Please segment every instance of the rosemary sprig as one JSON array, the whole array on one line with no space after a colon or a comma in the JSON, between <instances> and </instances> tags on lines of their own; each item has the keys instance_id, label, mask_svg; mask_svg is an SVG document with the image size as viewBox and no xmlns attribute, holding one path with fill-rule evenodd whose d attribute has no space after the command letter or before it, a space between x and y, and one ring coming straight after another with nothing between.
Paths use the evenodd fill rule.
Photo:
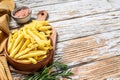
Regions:
<instances>
[{"instance_id":1,"label":"rosemary sprig","mask_svg":"<svg viewBox=\"0 0 120 80\"><path fill-rule=\"evenodd\" d=\"M31 76L25 76L27 77L23 80L60 80L60 76L61 77L72 79L68 77L74 74L70 71L72 70L69 70L68 66L62 63L55 61L55 63L54 61L52 65L48 67L44 67L44 69L42 71L38 72L37 72ZM54 71L50 72L51 69L54 69Z\"/></svg>"}]
</instances>

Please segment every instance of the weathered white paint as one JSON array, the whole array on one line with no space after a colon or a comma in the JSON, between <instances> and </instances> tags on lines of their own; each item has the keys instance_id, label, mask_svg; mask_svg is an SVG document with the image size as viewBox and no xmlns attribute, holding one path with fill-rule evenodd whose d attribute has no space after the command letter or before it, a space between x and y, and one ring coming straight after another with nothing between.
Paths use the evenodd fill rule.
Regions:
<instances>
[{"instance_id":1,"label":"weathered white paint","mask_svg":"<svg viewBox=\"0 0 120 80\"><path fill-rule=\"evenodd\" d=\"M58 4L67 2L76 1L78 0L18 0L20 1L16 0L15 1L17 5L17 6L21 6L25 5L28 6L29 5L31 7L36 7L40 6L38 7L44 6L48 5L46 6L51 5Z\"/></svg>"},{"instance_id":2,"label":"weathered white paint","mask_svg":"<svg viewBox=\"0 0 120 80\"><path fill-rule=\"evenodd\" d=\"M78 54L74 57L76 57L76 61L72 61L69 65L72 65L81 63L94 60L101 60L107 58L114 57L112 56L120 55L119 53L120 51L120 43L119 45L120 39L120 0L15 0L17 6L21 6L25 5L31 8L32 10L32 17L35 18L38 11L44 9L48 11L49 15L49 21L52 22L51 25L56 28L59 36L58 39L57 49L55 57L56 59L58 58L62 58L62 54L65 52L72 54ZM18 80L18 79L22 80L24 77L24 75L14 73L13 72L14 80ZM14 21L12 19L11 25L15 26L16 25ZM63 59L67 59L66 60L70 59L70 55ZM89 36L93 38L86 38L88 39L87 41L85 36ZM69 48L72 50L66 49L71 46L74 48ZM83 44L82 44L79 43L80 40ZM74 78L80 77L82 76L77 76ZM83 48L81 48L81 44L83 46ZM101 42L105 40L105 44L104 42ZM80 51L83 50L83 52ZM84 39L85 37L85 41Z\"/></svg>"},{"instance_id":3,"label":"weathered white paint","mask_svg":"<svg viewBox=\"0 0 120 80\"><path fill-rule=\"evenodd\" d=\"M120 13L119 11L108 13L104 13L96 15L90 16L90 14L93 14L93 12L88 8L92 7L92 9L97 10L98 10L97 13L100 13L105 11L108 12L110 8L112 10L116 9L116 6L115 8L111 6L110 2L108 3L107 1L103 0L98 1L99 0L95 0L96 2L93 3L93 0L82 0L78 1L65 3L62 3L63 6L61 6L61 4L50 5L48 6L38 7L40 6L33 8L33 17L35 17L34 12L37 13L40 8L40 10L43 9L49 9L47 10L50 14L50 18L48 19L55 20L60 20L60 18L64 19L64 16L66 16L65 19L74 17L79 15L80 16L85 16L85 17L78 18L78 17L74 19L67 20L53 23L52 24L53 27L56 27L57 31L58 31L59 37L58 36L59 40L57 41L62 41L75 38L80 37L91 35L108 31L110 31L114 30L119 29L119 24L120 26L119 20L120 22L120 16L119 18ZM67 16L69 14L65 14L65 13L71 11L69 10L73 10L73 13L75 14ZM12 25L16 26L14 21L12 21L11 24ZM79 13L74 13L76 9L77 10L81 10L77 12ZM59 8L54 7L55 6L60 7L60 10L57 9ZM116 4L116 2L115 2L111 4ZM86 16L84 15L88 15L89 14L89 16L86 17ZM53 6L53 7L52 9L51 6ZM64 13L63 15L60 14ZM100 10L98 9L99 7L100 9ZM76 5L75 7L73 6ZM25 2L24 4L26 4ZM51 12L52 10L52 14ZM94 13L96 14L96 12ZM87 2L89 3L86 3ZM71 7L72 6L74 7ZM104 7L105 6L107 7ZM64 7L66 8L63 8ZM118 10L118 7L117 8ZM110 27L112 28L109 28Z\"/></svg>"},{"instance_id":4,"label":"weathered white paint","mask_svg":"<svg viewBox=\"0 0 120 80\"><path fill-rule=\"evenodd\" d=\"M81 17L95 14L98 14L111 11L119 10L119 7L112 6L110 2L109 2L106 0L84 0L76 1L76 0L71 2L71 0L69 3L69 0L68 1L64 1L64 3L57 4L51 5L41 6L39 5L39 1L35 0L38 1L34 4L34 2L32 3L36 6L32 7L33 5L30 4L31 2L24 0L24 1L23 0L21 5L25 5L31 7L33 15L32 13L32 17L35 18L36 15L39 10L45 10L43 9L47 10L50 16L49 17L49 21L57 21L69 19ZM43 4L47 2L53 2L50 0L46 1L44 1L40 4L44 3ZM115 3L111 3L114 5L114 4L118 4L119 5L117 2L113 1ZM16 5L19 5L19 0L18 2L17 0L18 4L17 2ZM28 2L29 3L23 3L24 2ZM57 0L60 1L62 0Z\"/></svg>"},{"instance_id":5,"label":"weathered white paint","mask_svg":"<svg viewBox=\"0 0 120 80\"><path fill-rule=\"evenodd\" d=\"M80 18L73 19L69 20L63 21L52 23L52 27L53 26L57 29L59 36L59 37L58 41L62 41L71 39L75 38L82 37L95 34L99 34L104 32L113 31L119 29L120 29L120 11L115 11L117 12L113 12L101 14L89 16L84 17Z\"/></svg>"},{"instance_id":6,"label":"weathered white paint","mask_svg":"<svg viewBox=\"0 0 120 80\"><path fill-rule=\"evenodd\" d=\"M109 58L115 56L120 55L120 30L116 30L118 31L115 31L99 34L92 36L90 37L92 38L88 38L88 40L86 36L86 40L82 40L83 38L76 39L63 42L58 43L57 50L56 55L57 53L56 57L59 56L57 57L62 57L62 60L67 63L71 65L70 63L75 61L75 62L73 65L78 64L78 62L80 63L92 61L96 60L100 60L105 58ZM86 42L88 43L89 41L89 44L86 44ZM99 44L98 42L99 40ZM77 62L76 64L76 60ZM99 46L96 46L97 45Z\"/></svg>"},{"instance_id":7,"label":"weathered white paint","mask_svg":"<svg viewBox=\"0 0 120 80\"><path fill-rule=\"evenodd\" d=\"M87 65L82 65L78 67L75 67L71 70L74 72L75 76L79 76L78 77L74 77L73 75L72 80L119 80L120 78L120 74L119 76L120 72L120 59L119 61L120 57L120 56L116 57L106 59L99 61L94 62L86 64Z\"/></svg>"}]
</instances>

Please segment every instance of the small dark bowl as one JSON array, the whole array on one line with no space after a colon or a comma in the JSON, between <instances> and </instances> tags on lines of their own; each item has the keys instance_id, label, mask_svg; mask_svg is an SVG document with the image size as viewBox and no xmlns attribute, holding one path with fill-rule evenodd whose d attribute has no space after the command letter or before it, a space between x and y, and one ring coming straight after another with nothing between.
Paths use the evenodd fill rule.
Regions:
<instances>
[{"instance_id":1,"label":"small dark bowl","mask_svg":"<svg viewBox=\"0 0 120 80\"><path fill-rule=\"evenodd\" d=\"M23 6L21 7L16 8L14 11L12 11L11 15L16 22L21 24L24 23L28 22L31 18L31 15L32 11L29 7ZM14 16L15 13L21 9L29 9L29 14L26 16L22 18L17 18L19 17Z\"/></svg>"},{"instance_id":2,"label":"small dark bowl","mask_svg":"<svg viewBox=\"0 0 120 80\"><path fill-rule=\"evenodd\" d=\"M49 51L47 55L47 57L42 60L37 62L37 64L31 64L33 63L27 64L19 62L12 58L8 55L7 46L8 39L6 39L5 52L6 57L11 66L15 69L20 71L33 72L37 71L45 67L46 66L47 66L52 63L55 49L56 43L56 39L57 35L55 30L53 27L52 31L51 40L53 46L53 50Z\"/></svg>"}]
</instances>

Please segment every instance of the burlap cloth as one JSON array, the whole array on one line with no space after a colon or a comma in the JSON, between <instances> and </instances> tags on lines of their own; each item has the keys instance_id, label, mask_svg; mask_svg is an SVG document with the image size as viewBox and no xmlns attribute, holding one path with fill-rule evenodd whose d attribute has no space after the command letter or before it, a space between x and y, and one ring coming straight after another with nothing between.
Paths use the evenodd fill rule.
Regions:
<instances>
[{"instance_id":1,"label":"burlap cloth","mask_svg":"<svg viewBox=\"0 0 120 80\"><path fill-rule=\"evenodd\" d=\"M10 32L9 27L10 16L10 12L14 9L15 5L14 4L14 0L0 0L0 54L3 50L4 44L4 40L8 37Z\"/></svg>"}]
</instances>

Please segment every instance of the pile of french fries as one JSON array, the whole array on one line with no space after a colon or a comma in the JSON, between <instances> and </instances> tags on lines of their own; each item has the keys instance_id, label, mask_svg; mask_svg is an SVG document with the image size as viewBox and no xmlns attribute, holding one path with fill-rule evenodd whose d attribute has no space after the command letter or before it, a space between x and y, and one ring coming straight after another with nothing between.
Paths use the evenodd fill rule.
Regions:
<instances>
[{"instance_id":1,"label":"pile of french fries","mask_svg":"<svg viewBox=\"0 0 120 80\"><path fill-rule=\"evenodd\" d=\"M48 51L52 49L53 48L51 44L50 36L52 33L52 29L50 25L49 25L47 21L40 21L34 20L30 23L25 25L21 28L18 30L16 30L12 31L12 32L9 36L7 47L7 49L9 56L17 61L21 62L22 63L29 64L31 63L36 64L37 62L38 61L39 61L47 57L47 55Z\"/></svg>"}]
</instances>

